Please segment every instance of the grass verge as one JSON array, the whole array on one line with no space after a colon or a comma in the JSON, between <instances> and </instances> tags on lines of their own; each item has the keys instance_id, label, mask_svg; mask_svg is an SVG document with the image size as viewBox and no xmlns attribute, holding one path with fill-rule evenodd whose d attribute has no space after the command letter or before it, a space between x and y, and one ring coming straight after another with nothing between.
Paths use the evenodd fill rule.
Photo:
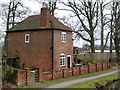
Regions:
<instances>
[{"instance_id":1,"label":"grass verge","mask_svg":"<svg viewBox=\"0 0 120 90\"><path fill-rule=\"evenodd\" d=\"M77 84L66 87L67 88L94 88L94 83L97 82L104 84L105 82L105 81L109 80L118 79L118 73L114 74L109 76L107 76L100 78L89 81Z\"/></svg>"},{"instance_id":2,"label":"grass verge","mask_svg":"<svg viewBox=\"0 0 120 90\"><path fill-rule=\"evenodd\" d=\"M44 88L49 86L55 84L63 82L73 80L78 79L82 78L80 79L85 78L98 75L102 74L113 71L116 69L110 68L109 69L101 70L103 71L98 71L86 74L80 75L69 77L59 79L49 80L50 81L37 82L30 85L19 87L22 88Z\"/></svg>"}]
</instances>

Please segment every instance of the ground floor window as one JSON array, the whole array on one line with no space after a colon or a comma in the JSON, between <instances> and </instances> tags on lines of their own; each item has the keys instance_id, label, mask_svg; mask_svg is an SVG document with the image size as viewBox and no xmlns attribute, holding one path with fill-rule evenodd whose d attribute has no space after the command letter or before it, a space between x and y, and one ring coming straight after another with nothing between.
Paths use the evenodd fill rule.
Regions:
<instances>
[{"instance_id":1,"label":"ground floor window","mask_svg":"<svg viewBox=\"0 0 120 90\"><path fill-rule=\"evenodd\" d=\"M65 66L65 54L63 53L61 54L60 55L60 66Z\"/></svg>"}]
</instances>

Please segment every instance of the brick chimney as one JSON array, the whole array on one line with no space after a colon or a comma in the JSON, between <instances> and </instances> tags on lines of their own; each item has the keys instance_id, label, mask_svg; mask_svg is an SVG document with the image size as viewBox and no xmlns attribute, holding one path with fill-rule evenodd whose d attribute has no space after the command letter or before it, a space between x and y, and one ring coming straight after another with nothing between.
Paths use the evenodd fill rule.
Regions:
<instances>
[{"instance_id":1,"label":"brick chimney","mask_svg":"<svg viewBox=\"0 0 120 90\"><path fill-rule=\"evenodd\" d=\"M41 9L40 22L40 27L47 27L49 25L50 17L50 10L45 3L43 3L43 7Z\"/></svg>"}]
</instances>

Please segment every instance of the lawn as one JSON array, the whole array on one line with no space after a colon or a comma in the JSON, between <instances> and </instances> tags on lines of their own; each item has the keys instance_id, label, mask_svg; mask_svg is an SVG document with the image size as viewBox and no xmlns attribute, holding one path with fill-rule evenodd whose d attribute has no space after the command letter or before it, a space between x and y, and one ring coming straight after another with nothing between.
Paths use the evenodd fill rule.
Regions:
<instances>
[{"instance_id":1,"label":"lawn","mask_svg":"<svg viewBox=\"0 0 120 90\"><path fill-rule=\"evenodd\" d=\"M97 82L101 83L105 83L105 81L109 80L118 79L118 74L112 74L114 75L107 76L100 78L89 81L77 84L66 87L67 88L94 88L94 83Z\"/></svg>"},{"instance_id":2,"label":"lawn","mask_svg":"<svg viewBox=\"0 0 120 90\"><path fill-rule=\"evenodd\" d=\"M110 68L108 69L107 69L100 71L90 73L82 75L80 75L69 77L59 79L49 80L50 81L37 82L31 85L23 86L20 88L44 88L51 85L63 82L73 80L78 79L82 78L80 79L85 78L98 75L109 72L116 70L111 68Z\"/></svg>"}]
</instances>

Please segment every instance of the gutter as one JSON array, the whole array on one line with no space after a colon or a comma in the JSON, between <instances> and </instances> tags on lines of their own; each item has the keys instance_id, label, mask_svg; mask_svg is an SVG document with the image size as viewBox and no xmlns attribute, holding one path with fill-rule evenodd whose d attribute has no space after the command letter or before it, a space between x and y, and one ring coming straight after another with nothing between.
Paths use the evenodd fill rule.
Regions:
<instances>
[{"instance_id":1,"label":"gutter","mask_svg":"<svg viewBox=\"0 0 120 90\"><path fill-rule=\"evenodd\" d=\"M16 30L9 30L4 32L19 32L28 31L32 31L45 30L59 30L63 31L74 32L72 30L68 30L56 28L40 28L36 29L28 29Z\"/></svg>"}]
</instances>

